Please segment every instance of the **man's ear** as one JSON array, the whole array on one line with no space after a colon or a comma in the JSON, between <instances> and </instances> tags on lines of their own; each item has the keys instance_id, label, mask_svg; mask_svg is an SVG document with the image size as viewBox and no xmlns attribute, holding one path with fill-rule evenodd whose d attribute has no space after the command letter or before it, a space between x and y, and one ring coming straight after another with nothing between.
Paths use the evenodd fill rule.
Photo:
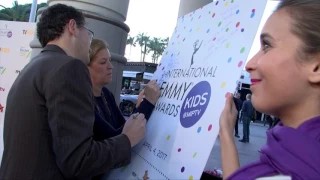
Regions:
<instances>
[{"instance_id":1,"label":"man's ear","mask_svg":"<svg viewBox=\"0 0 320 180\"><path fill-rule=\"evenodd\" d=\"M77 24L74 19L71 19L68 23L66 28L70 34L76 36L77 34Z\"/></svg>"},{"instance_id":2,"label":"man's ear","mask_svg":"<svg viewBox=\"0 0 320 180\"><path fill-rule=\"evenodd\" d=\"M318 55L317 55L315 59L311 60L310 64L306 65L309 66L308 68L309 74L308 72L309 76L308 79L310 83L315 84L320 84L320 54Z\"/></svg>"}]
</instances>

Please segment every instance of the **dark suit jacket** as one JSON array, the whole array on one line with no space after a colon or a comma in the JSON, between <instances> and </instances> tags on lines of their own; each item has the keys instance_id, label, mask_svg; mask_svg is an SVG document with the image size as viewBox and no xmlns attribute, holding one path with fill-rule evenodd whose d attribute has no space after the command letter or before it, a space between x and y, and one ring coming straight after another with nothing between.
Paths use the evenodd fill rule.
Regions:
<instances>
[{"instance_id":1,"label":"dark suit jacket","mask_svg":"<svg viewBox=\"0 0 320 180\"><path fill-rule=\"evenodd\" d=\"M129 162L131 157L131 146L128 137L122 134L106 140L97 141L93 140L94 113L92 87L88 69L82 61L69 56L60 48L54 45L47 45L42 52L29 63L21 72L15 81L8 95L4 124L4 152L0 172L0 179L13 180L51 180L74 179L89 179L93 176L104 173L114 167L117 167Z\"/></svg>"},{"instance_id":2,"label":"dark suit jacket","mask_svg":"<svg viewBox=\"0 0 320 180\"><path fill-rule=\"evenodd\" d=\"M254 108L251 102L251 100L246 100L245 102L244 100L242 107L241 112L242 110L242 116L245 117L252 118L254 114Z\"/></svg>"}]
</instances>

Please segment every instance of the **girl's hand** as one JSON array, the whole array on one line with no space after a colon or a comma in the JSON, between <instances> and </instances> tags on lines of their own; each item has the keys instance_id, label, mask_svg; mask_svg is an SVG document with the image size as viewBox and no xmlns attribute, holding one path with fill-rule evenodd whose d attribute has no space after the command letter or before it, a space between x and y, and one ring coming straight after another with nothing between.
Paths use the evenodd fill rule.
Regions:
<instances>
[{"instance_id":1,"label":"girl's hand","mask_svg":"<svg viewBox=\"0 0 320 180\"><path fill-rule=\"evenodd\" d=\"M235 105L233 98L233 94L229 93L227 96L224 109L223 110L220 116L219 122L220 126L220 130L219 135L221 135L225 134L233 136L233 133L235 125L238 112Z\"/></svg>"}]
</instances>

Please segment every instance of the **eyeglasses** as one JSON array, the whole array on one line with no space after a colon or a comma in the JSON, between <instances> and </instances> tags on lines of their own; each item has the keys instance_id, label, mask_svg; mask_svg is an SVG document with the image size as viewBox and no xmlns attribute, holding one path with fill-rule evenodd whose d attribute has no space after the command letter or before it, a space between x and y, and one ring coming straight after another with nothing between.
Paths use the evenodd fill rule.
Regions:
<instances>
[{"instance_id":1,"label":"eyeglasses","mask_svg":"<svg viewBox=\"0 0 320 180\"><path fill-rule=\"evenodd\" d=\"M87 30L90 37L90 40L92 40L94 36L94 32L87 28L88 27L82 26L81 27Z\"/></svg>"}]
</instances>

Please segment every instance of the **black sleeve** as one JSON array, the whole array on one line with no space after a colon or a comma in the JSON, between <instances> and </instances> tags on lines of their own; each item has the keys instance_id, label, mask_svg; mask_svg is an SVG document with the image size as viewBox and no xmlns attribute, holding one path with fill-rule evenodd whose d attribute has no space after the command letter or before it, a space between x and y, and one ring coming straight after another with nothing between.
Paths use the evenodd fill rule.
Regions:
<instances>
[{"instance_id":1,"label":"black sleeve","mask_svg":"<svg viewBox=\"0 0 320 180\"><path fill-rule=\"evenodd\" d=\"M131 147L130 142L127 136L123 134L103 141L93 141L93 136L94 114L92 88L88 69L84 63L79 60L69 60L56 71L51 77L46 87L45 95L48 112L48 121L52 135L53 146L53 150L56 158L56 162L61 172L66 179L88 179L94 176L104 173L116 165L126 160L130 160L131 156Z\"/></svg>"},{"instance_id":2,"label":"black sleeve","mask_svg":"<svg viewBox=\"0 0 320 180\"><path fill-rule=\"evenodd\" d=\"M139 107L134 110L134 113L140 113L144 114L146 119L148 120L150 117L152 113L155 106L146 99L144 98L142 102L140 103Z\"/></svg>"}]
</instances>

